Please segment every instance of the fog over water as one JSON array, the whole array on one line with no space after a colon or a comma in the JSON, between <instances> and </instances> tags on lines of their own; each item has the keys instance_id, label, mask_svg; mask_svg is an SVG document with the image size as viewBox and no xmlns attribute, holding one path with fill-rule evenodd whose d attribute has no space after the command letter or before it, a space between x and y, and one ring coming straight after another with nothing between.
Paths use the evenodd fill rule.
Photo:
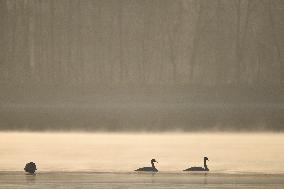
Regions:
<instances>
[{"instance_id":1,"label":"fog over water","mask_svg":"<svg viewBox=\"0 0 284 189\"><path fill-rule=\"evenodd\" d=\"M57 130L108 131L206 131L214 130L241 131L284 131L284 68L283 64L284 44L284 2L280 0L174 0L134 1L124 0L62 0L58 1L22 0L0 0L0 130L43 131Z\"/></svg>"},{"instance_id":2,"label":"fog over water","mask_svg":"<svg viewBox=\"0 0 284 189\"><path fill-rule=\"evenodd\" d=\"M209 189L284 189L284 61L284 0L0 0L0 189L56 188L109 189ZM203 166L203 156L209 157L208 167L211 171L204 173L194 173L181 171L192 166ZM152 158L158 160L157 173L138 173L133 170L149 165ZM23 169L27 162L35 162L38 169L34 175L26 174Z\"/></svg>"}]
</instances>

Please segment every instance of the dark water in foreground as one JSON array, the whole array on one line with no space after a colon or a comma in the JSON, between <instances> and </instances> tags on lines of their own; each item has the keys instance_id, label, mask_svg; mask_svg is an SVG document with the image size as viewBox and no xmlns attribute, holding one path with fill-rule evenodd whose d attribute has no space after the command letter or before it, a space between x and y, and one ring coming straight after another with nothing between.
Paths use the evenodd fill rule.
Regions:
<instances>
[{"instance_id":1,"label":"dark water in foreground","mask_svg":"<svg viewBox=\"0 0 284 189\"><path fill-rule=\"evenodd\" d=\"M117 189L128 188L149 189L156 188L160 189L167 188L167 189L172 188L182 189L189 188L200 189L204 188L213 189L232 188L237 189L241 188L260 189L280 189L284 188L284 174L233 174L211 173L204 174L204 173L146 173L106 173L84 172L53 172L39 173L36 175L27 175L21 172L0 172L0 189L18 188L22 189L33 188L45 189L50 188L80 188L84 189L95 188L108 188Z\"/></svg>"}]
</instances>

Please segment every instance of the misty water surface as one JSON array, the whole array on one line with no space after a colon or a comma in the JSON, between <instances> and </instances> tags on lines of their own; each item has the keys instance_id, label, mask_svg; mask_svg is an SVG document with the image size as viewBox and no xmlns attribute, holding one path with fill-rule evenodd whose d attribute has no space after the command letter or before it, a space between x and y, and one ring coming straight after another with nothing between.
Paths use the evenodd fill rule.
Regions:
<instances>
[{"instance_id":1,"label":"misty water surface","mask_svg":"<svg viewBox=\"0 0 284 189\"><path fill-rule=\"evenodd\" d=\"M138 134L130 133L122 133L118 134L110 133L14 133L2 132L0 135L0 171L22 171L26 162L33 161L37 163L38 167L38 172L61 171L68 171L75 172L81 171L104 172L130 172L139 167L150 165L150 159L155 158L159 161L157 168L162 172L179 172L187 167L196 165L203 166L203 156L207 156L210 160L208 164L210 172L221 173L242 173L247 172L270 173L283 173L284 167L284 154L282 153L284 144L284 134L261 133L249 134L239 133L235 134L225 133L162 133L150 134L142 133Z\"/></svg>"}]
</instances>

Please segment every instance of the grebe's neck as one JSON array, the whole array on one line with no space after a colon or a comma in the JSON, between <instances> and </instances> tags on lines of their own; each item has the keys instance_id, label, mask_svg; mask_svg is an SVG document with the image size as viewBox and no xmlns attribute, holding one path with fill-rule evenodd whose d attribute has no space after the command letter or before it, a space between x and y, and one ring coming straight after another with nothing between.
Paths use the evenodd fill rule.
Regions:
<instances>
[{"instance_id":1,"label":"grebe's neck","mask_svg":"<svg viewBox=\"0 0 284 189\"><path fill-rule=\"evenodd\" d=\"M204 166L205 170L209 170L206 163L206 161L208 160L204 159Z\"/></svg>"},{"instance_id":2,"label":"grebe's neck","mask_svg":"<svg viewBox=\"0 0 284 189\"><path fill-rule=\"evenodd\" d=\"M151 162L152 168L155 168L154 162Z\"/></svg>"}]
</instances>

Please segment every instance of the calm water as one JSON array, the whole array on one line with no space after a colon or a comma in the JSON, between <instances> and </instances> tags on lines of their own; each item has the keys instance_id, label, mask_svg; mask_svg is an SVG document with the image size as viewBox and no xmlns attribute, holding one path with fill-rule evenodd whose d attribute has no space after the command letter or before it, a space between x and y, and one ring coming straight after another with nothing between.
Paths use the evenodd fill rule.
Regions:
<instances>
[{"instance_id":1,"label":"calm water","mask_svg":"<svg viewBox=\"0 0 284 189\"><path fill-rule=\"evenodd\" d=\"M129 134L89 133L0 133L0 188L79 188L198 188L284 188L284 134L259 133L255 134L242 134L216 133L212 134L200 133L182 134L178 133L148 134ZM202 156L208 156L210 173L206 174L198 174L184 173L180 171L190 166L202 166ZM160 163L156 165L160 172L156 174L142 174L134 173L133 170L139 167L148 166L151 158L156 158ZM25 162L34 161L38 166L38 174L34 176L24 174L23 169Z\"/></svg>"}]
</instances>

